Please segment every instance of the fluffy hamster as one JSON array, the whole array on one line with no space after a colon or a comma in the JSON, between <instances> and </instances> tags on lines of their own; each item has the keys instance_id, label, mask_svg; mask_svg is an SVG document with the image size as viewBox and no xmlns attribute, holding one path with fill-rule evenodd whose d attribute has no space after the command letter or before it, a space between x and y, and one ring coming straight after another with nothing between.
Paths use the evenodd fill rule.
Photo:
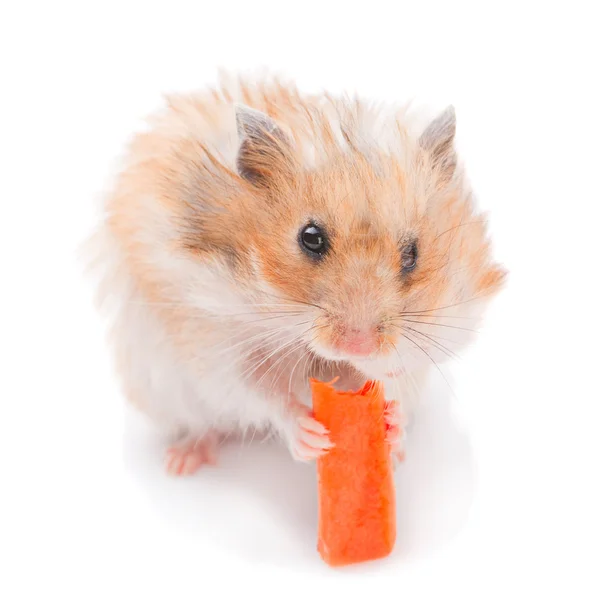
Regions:
<instances>
[{"instance_id":1,"label":"fluffy hamster","mask_svg":"<svg viewBox=\"0 0 600 600\"><path fill-rule=\"evenodd\" d=\"M296 459L313 459L331 447L326 430L311 417L308 377L341 377L339 386L357 386L367 377L385 381L387 397L396 399L386 415L394 451L402 453L402 413L417 394L428 371L467 344L489 300L501 286L504 273L491 257L484 219L476 211L471 190L454 151L455 114L451 106L421 129L409 111L342 98L302 95L293 86L274 81L240 82L196 95L169 97L166 108L150 120L148 130L133 138L123 167L105 204L105 214L92 242L101 273L100 296L110 318L116 364L128 399L176 438L167 455L167 470L184 475L213 460L220 437L249 428L279 433Z\"/></svg>"}]
</instances>

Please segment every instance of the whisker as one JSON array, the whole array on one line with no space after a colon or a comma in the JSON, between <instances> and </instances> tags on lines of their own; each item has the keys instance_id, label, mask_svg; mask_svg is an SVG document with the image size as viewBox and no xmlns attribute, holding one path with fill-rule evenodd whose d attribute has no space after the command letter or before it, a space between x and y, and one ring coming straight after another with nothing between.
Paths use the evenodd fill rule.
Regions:
<instances>
[{"instance_id":1,"label":"whisker","mask_svg":"<svg viewBox=\"0 0 600 600\"><path fill-rule=\"evenodd\" d=\"M310 376L311 372L311 369L314 362L314 357L313 353L309 350L308 351L309 360L307 360L304 366L304 368L302 372L302 379L303 381L307 381Z\"/></svg>"},{"instance_id":2,"label":"whisker","mask_svg":"<svg viewBox=\"0 0 600 600\"><path fill-rule=\"evenodd\" d=\"M285 358L291 354L297 351L301 351L304 344L304 340L300 340L296 346L288 353L279 360L277 361L279 365L274 375L274 379L271 385L272 389L278 389L278 384L285 372L286 367L289 367L291 361L286 361ZM302 352L299 361L304 354ZM288 393L291 393L290 389L288 387ZM293 360L293 357L290 359Z\"/></svg>"},{"instance_id":3,"label":"whisker","mask_svg":"<svg viewBox=\"0 0 600 600\"><path fill-rule=\"evenodd\" d=\"M304 315L305 311L288 311L278 312L270 311L266 313L249 312L245 313L227 313L216 315L209 313L203 313L200 315L191 317L194 318L205 319L205 318L218 320L248 316L255 316L260 318L252 320L245 320L245 322L255 323L277 319L281 319L290 316L297 316Z\"/></svg>"},{"instance_id":4,"label":"whisker","mask_svg":"<svg viewBox=\"0 0 600 600\"><path fill-rule=\"evenodd\" d=\"M275 375L275 379L272 385L276 389L278 384L281 377L284 373L284 369L287 363L280 359L280 366L277 370ZM303 333L298 345L289 352L286 356L290 354L294 351L300 349L307 344L303 338L316 326L312 325ZM298 364L305 354L305 353L300 356L294 367L290 376L289 387L288 391L291 395L291 380L293 372Z\"/></svg>"},{"instance_id":5,"label":"whisker","mask_svg":"<svg viewBox=\"0 0 600 600\"><path fill-rule=\"evenodd\" d=\"M446 315L428 314L421 312L416 311L412 312L403 312L398 316L416 316L425 318L436 319L444 319L442 318L451 319L462 319L475 321L479 319L477 317L473 317L461 315ZM392 318L385 320L391 320Z\"/></svg>"},{"instance_id":6,"label":"whisker","mask_svg":"<svg viewBox=\"0 0 600 600\"><path fill-rule=\"evenodd\" d=\"M295 336L290 340L278 347L269 354L261 362L248 372L249 371L244 372L241 376L243 381L247 381L263 364L269 360L278 353L289 347L289 346L294 344L304 336L308 330L306 330ZM258 380L261 381L266 374L266 373ZM272 369L273 365L266 371L268 372Z\"/></svg>"},{"instance_id":7,"label":"whisker","mask_svg":"<svg viewBox=\"0 0 600 600\"><path fill-rule=\"evenodd\" d=\"M458 340L452 339L435 334L431 333L429 335L437 340L439 340L455 344L459 344L460 343ZM395 328L399 328L402 329L402 326L394 324L390 325ZM419 330L416 330L420 332L418 333L424 333ZM430 323L425 323L428 324Z\"/></svg>"},{"instance_id":8,"label":"whisker","mask_svg":"<svg viewBox=\"0 0 600 600\"><path fill-rule=\"evenodd\" d=\"M441 307L431 309L416 311L412 311L412 312L417 313L428 313L460 306L467 303L478 300L490 295L490 293L485 293L483 294L477 295L463 301ZM404 313L399 314L411 314L411 312L411 311L407 311Z\"/></svg>"},{"instance_id":9,"label":"whisker","mask_svg":"<svg viewBox=\"0 0 600 600\"><path fill-rule=\"evenodd\" d=\"M257 428L255 425L253 428L253 433L249 443L249 446L251 446L253 442L257 432Z\"/></svg>"},{"instance_id":10,"label":"whisker","mask_svg":"<svg viewBox=\"0 0 600 600\"><path fill-rule=\"evenodd\" d=\"M467 328L459 326L439 323L428 322L416 320L406 319L395 319L403 322L414 323L429 326L435 326L461 330L470 332L475 333L479 333L479 331L474 329Z\"/></svg>"},{"instance_id":11,"label":"whisker","mask_svg":"<svg viewBox=\"0 0 600 600\"><path fill-rule=\"evenodd\" d=\"M297 303L282 303L278 304L270 303L251 303L235 304L227 304L226 308L254 308L258 307L263 308L297 308ZM140 304L152 306L183 307L189 307L191 302L162 302L142 300L130 300L129 304ZM214 305L214 308L222 308L218 305Z\"/></svg>"},{"instance_id":12,"label":"whisker","mask_svg":"<svg viewBox=\"0 0 600 600\"><path fill-rule=\"evenodd\" d=\"M436 368L446 383L451 392L455 397L455 394L446 377L442 371L438 364L429 353L416 342L405 332L401 334L409 341L413 344L422 352L426 355Z\"/></svg>"},{"instance_id":13,"label":"whisker","mask_svg":"<svg viewBox=\"0 0 600 600\"><path fill-rule=\"evenodd\" d=\"M290 297L290 302L307 306L310 306L318 309L323 311L323 312L327 313L328 311L321 306L315 303L308 302L292 297L291 299ZM280 300L282 298L277 298L277 296L263 292L266 295Z\"/></svg>"},{"instance_id":14,"label":"whisker","mask_svg":"<svg viewBox=\"0 0 600 600\"><path fill-rule=\"evenodd\" d=\"M285 348L290 344L295 342L298 336L294 335L290 340L277 347L267 354L267 356L262 358L262 360L256 364L251 364L249 368L242 372L240 376L243 382L248 380L252 375L254 373L266 362L284 348Z\"/></svg>"},{"instance_id":15,"label":"whisker","mask_svg":"<svg viewBox=\"0 0 600 600\"><path fill-rule=\"evenodd\" d=\"M423 332L410 327L405 327L410 331L423 337L429 340L441 351L449 357L460 361L460 357L455 353L440 343L432 337Z\"/></svg>"},{"instance_id":16,"label":"whisker","mask_svg":"<svg viewBox=\"0 0 600 600\"><path fill-rule=\"evenodd\" d=\"M235 340L240 337L244 337L246 342L248 338L247 336L256 331L254 337L258 338L290 329L309 322L311 321L300 321L302 322L287 323L274 327L264 328L260 327L253 323L245 323L236 327L234 332L231 336L220 341L215 347L221 346Z\"/></svg>"},{"instance_id":17,"label":"whisker","mask_svg":"<svg viewBox=\"0 0 600 600\"><path fill-rule=\"evenodd\" d=\"M290 374L289 381L288 390L288 394L291 395L293 380L293 376L295 371L299 364L303 359L308 357L308 353L303 353L300 357L292 369Z\"/></svg>"},{"instance_id":18,"label":"whisker","mask_svg":"<svg viewBox=\"0 0 600 600\"><path fill-rule=\"evenodd\" d=\"M284 354L276 359L276 360L259 379L256 384L257 388L260 384L267 375L276 365L280 363L288 356L294 352L301 348L304 342L301 338L295 345ZM274 384L277 382L275 380Z\"/></svg>"},{"instance_id":19,"label":"whisker","mask_svg":"<svg viewBox=\"0 0 600 600\"><path fill-rule=\"evenodd\" d=\"M407 382L407 391L413 400L419 396L419 388L416 383L413 374L406 368L406 364L403 359L395 343L391 342L392 345L398 357L403 373L401 377ZM406 406L402 397L403 388L400 382L400 377L393 379L393 383L395 390L396 400L402 403Z\"/></svg>"},{"instance_id":20,"label":"whisker","mask_svg":"<svg viewBox=\"0 0 600 600\"><path fill-rule=\"evenodd\" d=\"M221 352L217 353L214 357L220 357L236 349L256 342L260 345L261 341L263 344L269 339L274 338L279 334L288 330L298 327L298 326L307 324L311 321L306 321L304 322L290 325L272 330L266 330L248 338L244 339L237 343L231 346L226 348ZM236 337L234 336L220 343L214 348L218 348Z\"/></svg>"}]
</instances>

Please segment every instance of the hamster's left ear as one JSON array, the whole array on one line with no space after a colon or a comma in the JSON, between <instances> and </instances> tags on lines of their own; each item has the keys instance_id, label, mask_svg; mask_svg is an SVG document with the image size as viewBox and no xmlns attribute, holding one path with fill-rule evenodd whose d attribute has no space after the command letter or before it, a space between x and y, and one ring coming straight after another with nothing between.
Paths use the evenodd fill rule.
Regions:
<instances>
[{"instance_id":1,"label":"hamster's left ear","mask_svg":"<svg viewBox=\"0 0 600 600\"><path fill-rule=\"evenodd\" d=\"M442 113L431 122L422 134L419 141L421 148L427 152L436 168L444 179L449 180L454 173L456 166L456 155L454 147L454 141L456 130L456 118L454 106L448 106Z\"/></svg>"},{"instance_id":2,"label":"hamster's left ear","mask_svg":"<svg viewBox=\"0 0 600 600\"><path fill-rule=\"evenodd\" d=\"M241 104L237 104L235 108L237 131L240 143L237 158L237 170L241 177L258 186L267 186L275 176L280 175L290 167L290 142L288 137L274 120L266 114Z\"/></svg>"}]
</instances>

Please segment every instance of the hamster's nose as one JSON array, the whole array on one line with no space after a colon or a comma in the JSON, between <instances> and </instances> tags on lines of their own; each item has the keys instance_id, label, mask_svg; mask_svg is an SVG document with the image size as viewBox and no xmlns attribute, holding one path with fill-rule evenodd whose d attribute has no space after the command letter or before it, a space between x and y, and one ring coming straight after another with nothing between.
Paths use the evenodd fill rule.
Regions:
<instances>
[{"instance_id":1,"label":"hamster's nose","mask_svg":"<svg viewBox=\"0 0 600 600\"><path fill-rule=\"evenodd\" d=\"M374 330L368 329L348 329L337 339L336 349L341 352L354 356L367 356L375 352L378 348L378 341Z\"/></svg>"}]
</instances>

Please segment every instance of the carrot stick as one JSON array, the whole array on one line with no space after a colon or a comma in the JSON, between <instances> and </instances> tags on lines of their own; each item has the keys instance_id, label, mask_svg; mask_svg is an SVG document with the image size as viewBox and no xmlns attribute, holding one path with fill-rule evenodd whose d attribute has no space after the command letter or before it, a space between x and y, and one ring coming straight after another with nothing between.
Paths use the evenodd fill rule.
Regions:
<instances>
[{"instance_id":1,"label":"carrot stick","mask_svg":"<svg viewBox=\"0 0 600 600\"><path fill-rule=\"evenodd\" d=\"M396 538L395 495L389 446L386 440L386 428L384 416L385 404L382 384L370 381L358 392L338 392L329 384L311 380L315 418L328 428L335 447L317 461L319 484L319 516L318 549L325 562L333 567L385 557L392 551Z\"/></svg>"}]
</instances>

